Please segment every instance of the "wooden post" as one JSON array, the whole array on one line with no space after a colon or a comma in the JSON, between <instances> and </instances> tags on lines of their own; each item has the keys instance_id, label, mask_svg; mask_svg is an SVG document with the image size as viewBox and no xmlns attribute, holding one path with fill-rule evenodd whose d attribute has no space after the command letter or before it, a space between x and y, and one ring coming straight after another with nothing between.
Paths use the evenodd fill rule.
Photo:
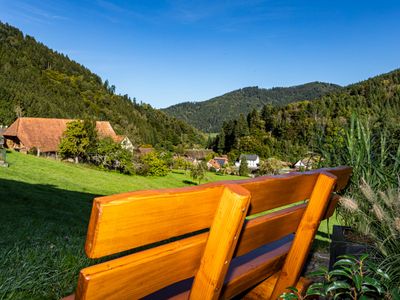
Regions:
<instances>
[{"instance_id":1,"label":"wooden post","mask_svg":"<svg viewBox=\"0 0 400 300\"><path fill-rule=\"evenodd\" d=\"M200 265L194 280L190 295L190 299L218 299L224 280L227 271L229 267L232 256L250 203L250 193L243 188L237 185L226 186L224 191L218 208L212 224L211 229Z\"/></svg>"},{"instance_id":2,"label":"wooden post","mask_svg":"<svg viewBox=\"0 0 400 300\"><path fill-rule=\"evenodd\" d=\"M276 299L284 292L287 287L295 286L298 280L310 249L321 220L325 213L328 205L328 201L336 182L336 176L326 173L321 173L318 178L308 204L308 206L303 216L296 234L291 248L287 256L286 260L271 296L271 299Z\"/></svg>"}]
</instances>

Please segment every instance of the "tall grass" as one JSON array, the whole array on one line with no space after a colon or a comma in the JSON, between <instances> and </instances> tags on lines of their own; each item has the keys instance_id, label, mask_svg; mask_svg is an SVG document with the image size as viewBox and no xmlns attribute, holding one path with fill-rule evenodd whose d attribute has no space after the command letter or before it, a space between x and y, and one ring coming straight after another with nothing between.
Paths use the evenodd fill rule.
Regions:
<instances>
[{"instance_id":1,"label":"tall grass","mask_svg":"<svg viewBox=\"0 0 400 300\"><path fill-rule=\"evenodd\" d=\"M368 120L361 120L354 116L351 118L350 125L345 136L345 148L341 155L342 162L353 167L353 172L352 181L357 184L363 179L374 188L389 188L398 186L398 177L400 173L400 142L393 137L387 129L376 128L372 131L371 124Z\"/></svg>"},{"instance_id":2,"label":"tall grass","mask_svg":"<svg viewBox=\"0 0 400 300\"><path fill-rule=\"evenodd\" d=\"M327 156L327 160L332 162L333 158L339 160L337 163L351 166L353 170L352 180L346 196L342 200L341 214L345 222L374 241L374 245L380 258L380 264L390 276L389 285L393 288L398 288L400 280L400 194L399 185L400 163L400 142L392 131L384 128L380 128L368 120L361 120L353 116L345 134L345 146L341 149L337 149L337 153L331 157Z\"/></svg>"}]
</instances>

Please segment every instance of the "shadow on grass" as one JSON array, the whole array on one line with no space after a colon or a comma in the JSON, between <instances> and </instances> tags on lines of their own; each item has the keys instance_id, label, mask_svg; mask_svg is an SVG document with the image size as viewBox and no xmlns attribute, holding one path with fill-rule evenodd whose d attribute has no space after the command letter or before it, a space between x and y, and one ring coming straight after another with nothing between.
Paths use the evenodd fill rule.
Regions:
<instances>
[{"instance_id":1,"label":"shadow on grass","mask_svg":"<svg viewBox=\"0 0 400 300\"><path fill-rule=\"evenodd\" d=\"M199 184L190 180L184 180L182 181L184 184L191 185L197 185Z\"/></svg>"},{"instance_id":2,"label":"shadow on grass","mask_svg":"<svg viewBox=\"0 0 400 300\"><path fill-rule=\"evenodd\" d=\"M84 256L83 250L90 213L93 199L98 195L60 189L52 185L32 184L10 180L0 179L0 209L2 217L0 224L0 254L2 258L0 262L0 299L56 299L73 291L74 290L79 269L91 262Z\"/></svg>"}]
</instances>

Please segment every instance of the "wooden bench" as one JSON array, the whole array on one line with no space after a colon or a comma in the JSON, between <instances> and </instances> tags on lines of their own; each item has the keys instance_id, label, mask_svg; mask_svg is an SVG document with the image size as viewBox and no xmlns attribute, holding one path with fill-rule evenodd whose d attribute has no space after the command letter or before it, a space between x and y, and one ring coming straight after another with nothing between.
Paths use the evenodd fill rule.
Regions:
<instances>
[{"instance_id":1,"label":"wooden bench","mask_svg":"<svg viewBox=\"0 0 400 300\"><path fill-rule=\"evenodd\" d=\"M304 282L300 275L321 220L332 215L337 202L337 197L331 197L333 192L345 188L351 174L351 167L340 167L331 169L321 169L316 171L236 181L219 182L187 188L134 192L98 198L94 200L85 249L89 258L98 258L136 248L136 252L102 263L81 270L75 295L70 298L78 299L229 299L238 296L249 299L276 299L286 288Z\"/></svg>"}]
</instances>

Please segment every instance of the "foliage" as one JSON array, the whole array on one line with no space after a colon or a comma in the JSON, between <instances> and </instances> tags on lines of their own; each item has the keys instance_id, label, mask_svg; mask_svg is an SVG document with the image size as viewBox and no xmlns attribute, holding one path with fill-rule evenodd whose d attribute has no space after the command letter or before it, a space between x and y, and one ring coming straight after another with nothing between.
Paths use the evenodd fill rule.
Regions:
<instances>
[{"instance_id":1,"label":"foliage","mask_svg":"<svg viewBox=\"0 0 400 300\"><path fill-rule=\"evenodd\" d=\"M358 185L363 178L374 188L388 188L398 186L398 174L400 174L400 128L389 128L372 123L367 120L358 118L354 114L351 119L350 127L345 133L345 147L342 153L341 162L353 167L352 181Z\"/></svg>"},{"instance_id":2,"label":"foliage","mask_svg":"<svg viewBox=\"0 0 400 300\"><path fill-rule=\"evenodd\" d=\"M164 109L165 112L182 120L205 132L219 132L224 122L231 120L240 114L246 115L255 109L261 109L264 105L269 104L275 106L281 106L294 101L314 99L331 92L340 91L341 87L333 84L317 82L313 82L302 85L285 88L278 88L266 89L255 87L248 87L233 91L206 101L198 102L186 102L174 105Z\"/></svg>"},{"instance_id":3,"label":"foliage","mask_svg":"<svg viewBox=\"0 0 400 300\"><path fill-rule=\"evenodd\" d=\"M84 123L78 120L76 121L72 121L67 124L67 128L60 143L59 148L59 153L62 158L74 158L76 163L81 159L85 157L90 144L89 135L85 128Z\"/></svg>"},{"instance_id":4,"label":"foliage","mask_svg":"<svg viewBox=\"0 0 400 300\"><path fill-rule=\"evenodd\" d=\"M144 154L140 159L142 165L141 169L137 172L141 175L150 176L166 176L170 171L166 162L161 158L159 153L155 152L149 152L151 153Z\"/></svg>"},{"instance_id":5,"label":"foliage","mask_svg":"<svg viewBox=\"0 0 400 300\"><path fill-rule=\"evenodd\" d=\"M191 168L192 164L182 157L180 156L173 159L173 163L172 165L173 169L183 170L187 170Z\"/></svg>"},{"instance_id":6,"label":"foliage","mask_svg":"<svg viewBox=\"0 0 400 300\"><path fill-rule=\"evenodd\" d=\"M334 265L334 270L328 271L325 267L319 270L311 273L310 276L323 276L323 282L317 282L309 286L306 292L305 296L301 296L296 288L289 288L290 292L285 293L281 295L281 299L312 299L316 296L320 296L324 299L382 299L390 293L386 283L389 279L389 275L375 265L372 261L368 260L368 255L364 254L359 258L352 256L342 256Z\"/></svg>"},{"instance_id":7,"label":"foliage","mask_svg":"<svg viewBox=\"0 0 400 300\"><path fill-rule=\"evenodd\" d=\"M129 174L134 174L133 160L132 153L129 151L122 148L120 144L116 143L110 138L104 138L99 141L96 150L95 148L96 154L90 158L90 161L97 165L107 169L116 170L122 173Z\"/></svg>"},{"instance_id":8,"label":"foliage","mask_svg":"<svg viewBox=\"0 0 400 300\"><path fill-rule=\"evenodd\" d=\"M239 175L242 176L249 176L247 175L251 172L249 170L247 161L245 157L243 156L240 161L239 170Z\"/></svg>"},{"instance_id":9,"label":"foliage","mask_svg":"<svg viewBox=\"0 0 400 300\"><path fill-rule=\"evenodd\" d=\"M375 156L371 156L357 165L362 168L381 156L387 160L381 162L386 166L395 161L392 157L398 149L396 145L400 139L400 69L390 72L347 87L336 92L330 93L312 101L303 101L291 103L281 107L268 104L263 107L259 113L252 111L244 118L247 122L247 128L243 123L243 118L239 117L235 120L226 121L217 137L212 142L212 146L215 151L222 153L228 153L233 151L255 153L262 158L273 156L285 161L294 162L302 158L309 152L321 154L325 160L326 165L336 165L343 162L347 147L351 146L349 138L357 137L352 141L360 144L361 132L351 120L353 115L356 115L371 136L371 148ZM380 152L373 149L377 143L384 145ZM385 131L385 135L380 135L381 131ZM353 133L348 131L353 128ZM371 166L371 171L375 168Z\"/></svg>"},{"instance_id":10,"label":"foliage","mask_svg":"<svg viewBox=\"0 0 400 300\"><path fill-rule=\"evenodd\" d=\"M114 86L110 85L107 80L103 82L101 78L83 66L73 61L66 56L50 49L30 36L9 25L0 22L0 51L1 55L0 78L0 124L11 124L18 116L39 117L106 120L110 122L117 133L127 135L134 144L149 143L155 145L169 143L173 145L184 144L189 147L205 142L205 137L197 130L182 121L169 116L147 104L140 103L126 95L116 95Z\"/></svg>"},{"instance_id":11,"label":"foliage","mask_svg":"<svg viewBox=\"0 0 400 300\"><path fill-rule=\"evenodd\" d=\"M204 161L200 161L197 163L192 165L191 169L190 170L190 176L193 180L197 180L198 182L199 185L203 179L204 180L206 177L207 170L207 166L205 162Z\"/></svg>"},{"instance_id":12,"label":"foliage","mask_svg":"<svg viewBox=\"0 0 400 300\"><path fill-rule=\"evenodd\" d=\"M396 187L383 192L382 191L376 192L363 180L360 187L360 193L354 193L352 198L346 197L341 200L342 208L344 211L344 217L347 222L352 222L352 226L360 232L369 237L375 242L375 246L378 252L380 261L380 267L386 271L390 276L389 285L393 288L397 286L400 281L400 204L400 190Z\"/></svg>"},{"instance_id":13,"label":"foliage","mask_svg":"<svg viewBox=\"0 0 400 300\"><path fill-rule=\"evenodd\" d=\"M259 175L276 175L280 174L280 171L283 167L283 163L278 159L272 157L267 159L266 160L261 162L260 166L258 171Z\"/></svg>"},{"instance_id":14,"label":"foliage","mask_svg":"<svg viewBox=\"0 0 400 300\"><path fill-rule=\"evenodd\" d=\"M343 220L361 233L368 236L374 241L377 252L382 261L381 266L391 277L391 286L395 287L400 281L400 206L399 202L400 196L399 186L400 162L400 149L399 130L396 125L389 122L379 121L374 122L370 119L362 118L352 115L349 128L345 130L345 145L342 150L334 154L324 154L329 164L346 164L353 167L352 182L348 190L346 197L342 198L340 210ZM387 120L391 120L390 115Z\"/></svg>"}]
</instances>

